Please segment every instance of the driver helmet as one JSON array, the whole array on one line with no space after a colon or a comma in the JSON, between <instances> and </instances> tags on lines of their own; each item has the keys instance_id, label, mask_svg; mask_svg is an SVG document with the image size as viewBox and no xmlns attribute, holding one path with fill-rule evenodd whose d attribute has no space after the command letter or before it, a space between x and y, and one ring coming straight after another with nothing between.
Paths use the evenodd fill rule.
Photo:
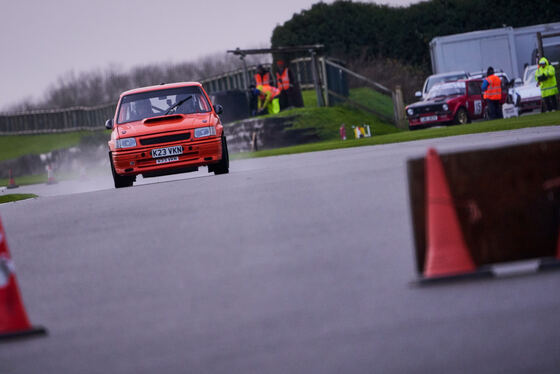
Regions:
<instances>
[{"instance_id":1,"label":"driver helmet","mask_svg":"<svg viewBox=\"0 0 560 374\"><path fill-rule=\"evenodd\" d=\"M138 115L144 118L151 116L153 114L151 102L149 99L143 99L135 102L135 110Z\"/></svg>"}]
</instances>

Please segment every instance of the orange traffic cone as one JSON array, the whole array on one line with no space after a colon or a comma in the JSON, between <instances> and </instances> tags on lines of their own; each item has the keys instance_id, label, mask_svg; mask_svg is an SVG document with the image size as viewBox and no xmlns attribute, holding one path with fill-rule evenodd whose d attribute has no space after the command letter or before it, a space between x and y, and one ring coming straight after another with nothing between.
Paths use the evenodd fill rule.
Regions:
<instances>
[{"instance_id":1,"label":"orange traffic cone","mask_svg":"<svg viewBox=\"0 0 560 374\"><path fill-rule=\"evenodd\" d=\"M0 219L0 339L20 337L38 334L47 334L46 328L40 327L32 327L27 317L18 287L15 275L15 269L8 250L5 233Z\"/></svg>"},{"instance_id":2,"label":"orange traffic cone","mask_svg":"<svg viewBox=\"0 0 560 374\"><path fill-rule=\"evenodd\" d=\"M48 177L47 184L56 184L57 182L55 178L53 172L52 167L50 164L46 166Z\"/></svg>"},{"instance_id":3,"label":"orange traffic cone","mask_svg":"<svg viewBox=\"0 0 560 374\"><path fill-rule=\"evenodd\" d=\"M476 271L476 267L470 255L460 227L458 218L450 192L441 161L435 149L429 149L425 160L426 180L427 247L424 274L424 278L434 278L459 275Z\"/></svg>"},{"instance_id":4,"label":"orange traffic cone","mask_svg":"<svg viewBox=\"0 0 560 374\"><path fill-rule=\"evenodd\" d=\"M7 186L8 190L9 189L20 187L15 183L15 181L12 174L12 169L9 169L9 182Z\"/></svg>"}]
</instances>

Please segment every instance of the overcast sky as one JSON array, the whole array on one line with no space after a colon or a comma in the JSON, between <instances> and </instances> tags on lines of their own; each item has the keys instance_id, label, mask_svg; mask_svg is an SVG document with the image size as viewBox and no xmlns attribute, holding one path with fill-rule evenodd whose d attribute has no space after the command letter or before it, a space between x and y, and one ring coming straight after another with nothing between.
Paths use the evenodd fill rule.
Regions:
<instances>
[{"instance_id":1,"label":"overcast sky","mask_svg":"<svg viewBox=\"0 0 560 374\"><path fill-rule=\"evenodd\" d=\"M319 0L262 0L258 1L238 0L161 0L0 0L2 15L0 23L0 109L29 97L38 100L50 84L67 71L79 72L105 68L112 64L124 69L148 63L193 61L199 58L239 47L244 48L267 47L274 27L290 19L293 14L309 8ZM397 6L405 6L420 0L377 0L372 2Z\"/></svg>"}]
</instances>

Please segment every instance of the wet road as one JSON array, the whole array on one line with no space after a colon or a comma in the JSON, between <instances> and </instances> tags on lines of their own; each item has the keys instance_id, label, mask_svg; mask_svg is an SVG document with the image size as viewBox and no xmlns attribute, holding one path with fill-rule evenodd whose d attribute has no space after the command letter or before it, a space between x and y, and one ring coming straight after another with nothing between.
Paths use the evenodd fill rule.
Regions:
<instances>
[{"instance_id":1,"label":"wet road","mask_svg":"<svg viewBox=\"0 0 560 374\"><path fill-rule=\"evenodd\" d=\"M24 187L41 198L0 205L0 212L17 269L19 284L32 322L45 325L51 331L49 337L0 344L0 373L345 373L506 372L557 373L560 367L560 272L554 272L420 288L410 283L415 279L412 234L408 203L405 163L408 158L422 156L430 145L443 152L560 137L560 127L548 127L250 160L233 161L230 175L213 176L203 172L170 179L148 179L129 189L113 190L109 175L94 180Z\"/></svg>"}]
</instances>

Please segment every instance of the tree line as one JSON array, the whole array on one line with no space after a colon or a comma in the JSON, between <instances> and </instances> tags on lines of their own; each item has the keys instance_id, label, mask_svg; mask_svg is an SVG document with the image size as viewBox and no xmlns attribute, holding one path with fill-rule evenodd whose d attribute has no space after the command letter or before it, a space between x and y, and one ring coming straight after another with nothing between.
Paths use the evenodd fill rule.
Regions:
<instances>
[{"instance_id":1,"label":"tree line","mask_svg":"<svg viewBox=\"0 0 560 374\"><path fill-rule=\"evenodd\" d=\"M331 4L321 3L314 4L310 9L294 15L291 19L274 29L271 39L272 47L319 43L325 45L327 54L348 60L365 59L394 59L421 69L428 73L431 69L429 50L429 43L434 37L478 30L497 28L505 26L520 27L543 23L556 22L560 20L560 0L540 0L536 1L518 0L434 0L422 2L405 7L391 7L386 5L338 0Z\"/></svg>"},{"instance_id":2,"label":"tree line","mask_svg":"<svg viewBox=\"0 0 560 374\"><path fill-rule=\"evenodd\" d=\"M349 67L389 87L399 84L403 87L406 99L413 100L413 91L419 89L425 76L431 73L429 43L436 36L509 26L517 27L560 21L560 0L431 0L405 7L391 7L386 5L338 0L331 4L317 3L309 9L296 14L289 20L275 28L271 37L272 47L312 44L325 44L326 54L346 61ZM29 98L7 108L5 112L19 112L31 110L66 108L76 106L93 106L116 102L120 93L132 88L169 82L199 80L240 68L242 63L236 56L220 53L191 62L147 64L124 70L115 66L78 73L71 71L61 76L48 88L39 101ZM263 62L267 55L247 56L247 63L251 65Z\"/></svg>"}]
</instances>

